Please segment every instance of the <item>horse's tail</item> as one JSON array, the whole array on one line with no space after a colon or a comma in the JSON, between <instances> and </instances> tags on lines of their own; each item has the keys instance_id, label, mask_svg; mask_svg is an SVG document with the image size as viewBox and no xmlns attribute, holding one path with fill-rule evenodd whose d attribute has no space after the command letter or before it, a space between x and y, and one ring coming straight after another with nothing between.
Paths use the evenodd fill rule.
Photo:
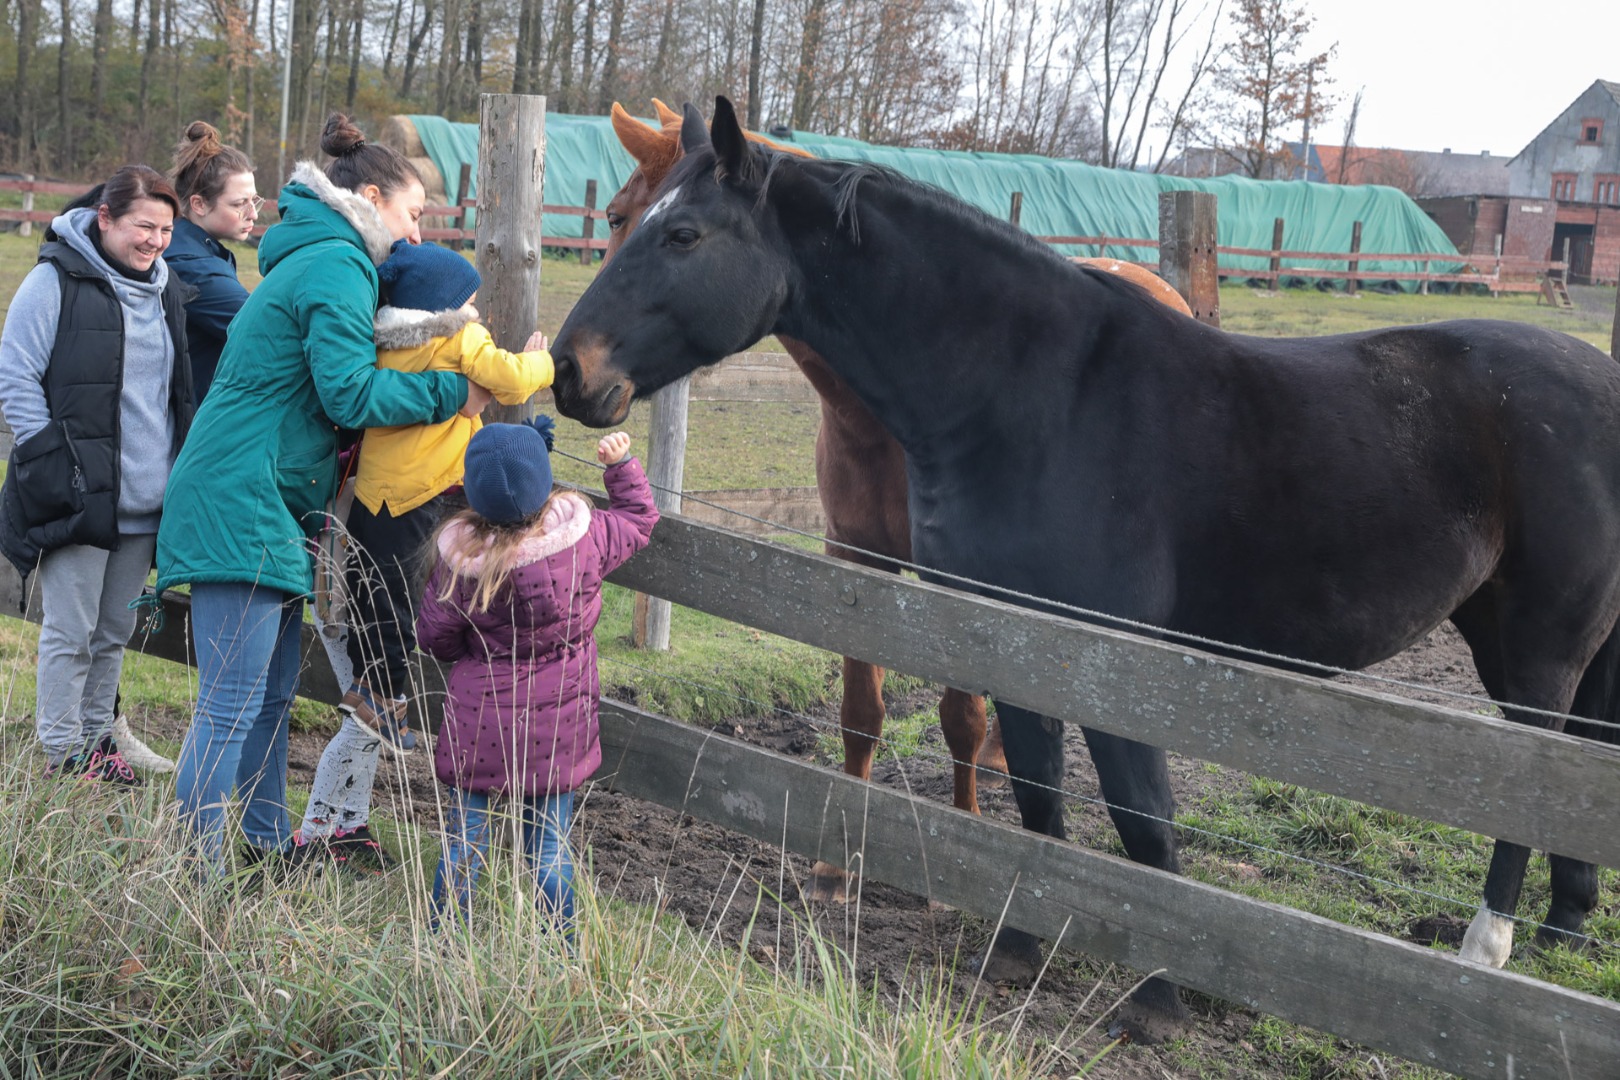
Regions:
<instances>
[{"instance_id":1,"label":"horse's tail","mask_svg":"<svg viewBox=\"0 0 1620 1080\"><path fill-rule=\"evenodd\" d=\"M1620 744L1620 624L1617 624L1591 661L1579 685L1571 711L1574 716L1593 719L1600 722L1591 725L1575 718L1566 723L1565 733L1606 743Z\"/></svg>"}]
</instances>

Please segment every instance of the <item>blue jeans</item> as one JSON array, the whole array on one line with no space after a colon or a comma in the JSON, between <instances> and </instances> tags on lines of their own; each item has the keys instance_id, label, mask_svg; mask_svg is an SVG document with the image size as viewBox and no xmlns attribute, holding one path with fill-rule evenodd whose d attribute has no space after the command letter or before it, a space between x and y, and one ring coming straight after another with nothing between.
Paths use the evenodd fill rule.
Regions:
<instances>
[{"instance_id":1,"label":"blue jeans","mask_svg":"<svg viewBox=\"0 0 1620 1080\"><path fill-rule=\"evenodd\" d=\"M244 583L197 583L191 587L191 619L198 660L199 688L197 707L178 759L176 785L182 816L201 839L205 856L223 870L227 808L233 793L243 802L242 829L249 842L264 851L282 850L292 838L286 799L288 721L298 681L303 600L276 589Z\"/></svg>"},{"instance_id":2,"label":"blue jeans","mask_svg":"<svg viewBox=\"0 0 1620 1080\"><path fill-rule=\"evenodd\" d=\"M492 829L521 831L521 849L536 877L538 903L554 916L565 934L572 936L574 916L573 867L568 841L574 794L507 798L494 810L489 795L451 788L448 826L434 883L432 906L434 926L454 918L456 912L470 917L471 900L480 871L487 860Z\"/></svg>"}]
</instances>

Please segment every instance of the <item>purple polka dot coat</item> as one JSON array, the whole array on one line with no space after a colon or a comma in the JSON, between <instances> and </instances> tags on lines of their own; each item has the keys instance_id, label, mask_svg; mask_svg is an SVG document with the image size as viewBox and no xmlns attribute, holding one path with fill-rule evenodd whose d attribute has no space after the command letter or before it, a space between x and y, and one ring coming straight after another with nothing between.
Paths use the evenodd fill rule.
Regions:
<instances>
[{"instance_id":1,"label":"purple polka dot coat","mask_svg":"<svg viewBox=\"0 0 1620 1080\"><path fill-rule=\"evenodd\" d=\"M600 615L602 578L647 545L658 516L642 465L631 457L604 471L610 509L594 509L584 497L569 493L556 499L535 531L523 540L509 582L484 613L471 612L471 599L482 556L458 564L453 554L457 523L440 535L439 555L416 620L419 648L450 667L444 719L435 750L435 773L445 784L479 793L536 796L573 791L601 765L598 719L599 688L594 630ZM449 599L438 600L447 579L453 582Z\"/></svg>"}]
</instances>

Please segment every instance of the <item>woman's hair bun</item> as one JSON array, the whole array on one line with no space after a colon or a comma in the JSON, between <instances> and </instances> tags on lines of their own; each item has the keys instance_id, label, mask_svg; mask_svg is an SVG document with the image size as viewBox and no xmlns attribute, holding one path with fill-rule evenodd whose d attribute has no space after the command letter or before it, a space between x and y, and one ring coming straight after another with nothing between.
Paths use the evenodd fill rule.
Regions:
<instances>
[{"instance_id":1,"label":"woman's hair bun","mask_svg":"<svg viewBox=\"0 0 1620 1080\"><path fill-rule=\"evenodd\" d=\"M200 143L199 151L204 157L218 152L221 146L219 131L212 125L202 120L196 120L189 125L184 134L184 140L189 143Z\"/></svg>"},{"instance_id":2,"label":"woman's hair bun","mask_svg":"<svg viewBox=\"0 0 1620 1080\"><path fill-rule=\"evenodd\" d=\"M332 113L324 127L320 143L322 151L333 157L341 157L354 152L366 144L365 136L349 117L341 113Z\"/></svg>"}]
</instances>

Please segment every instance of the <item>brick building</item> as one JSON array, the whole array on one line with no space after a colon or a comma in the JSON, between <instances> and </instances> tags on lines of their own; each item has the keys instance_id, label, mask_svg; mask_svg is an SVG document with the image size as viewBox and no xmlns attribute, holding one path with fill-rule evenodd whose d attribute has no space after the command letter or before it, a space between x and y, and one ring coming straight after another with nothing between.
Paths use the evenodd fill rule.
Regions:
<instances>
[{"instance_id":1,"label":"brick building","mask_svg":"<svg viewBox=\"0 0 1620 1080\"><path fill-rule=\"evenodd\" d=\"M1597 80L1508 163L1511 194L1553 202L1555 218L1548 258L1561 259L1567 246L1572 281L1613 283L1620 278L1620 82Z\"/></svg>"}]
</instances>

